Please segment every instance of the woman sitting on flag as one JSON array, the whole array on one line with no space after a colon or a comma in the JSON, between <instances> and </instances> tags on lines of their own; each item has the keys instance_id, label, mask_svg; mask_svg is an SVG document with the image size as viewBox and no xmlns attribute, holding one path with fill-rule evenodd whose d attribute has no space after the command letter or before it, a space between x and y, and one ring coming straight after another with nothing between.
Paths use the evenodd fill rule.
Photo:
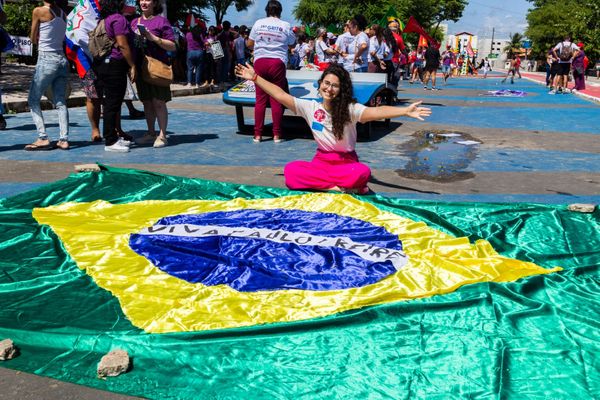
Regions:
<instances>
[{"instance_id":1,"label":"woman sitting on flag","mask_svg":"<svg viewBox=\"0 0 600 400\"><path fill-rule=\"evenodd\" d=\"M390 106L368 107L356 103L353 97L353 88L350 75L343 67L337 64L330 65L323 73L318 81L318 91L323 100L322 104L313 100L303 100L292 96L276 85L257 75L253 68L248 65L236 65L236 75L244 79L251 80L271 97L295 114L304 118L310 127L318 146L316 154L312 161L293 161L285 166L284 173L287 188L298 190L312 189L321 190L332 190L362 194L369 193L367 183L371 174L368 166L359 162L355 149L357 135L356 122L366 123L371 121L406 116L421 120L431 114L431 110L420 106L420 101L403 108Z\"/></svg>"}]
</instances>

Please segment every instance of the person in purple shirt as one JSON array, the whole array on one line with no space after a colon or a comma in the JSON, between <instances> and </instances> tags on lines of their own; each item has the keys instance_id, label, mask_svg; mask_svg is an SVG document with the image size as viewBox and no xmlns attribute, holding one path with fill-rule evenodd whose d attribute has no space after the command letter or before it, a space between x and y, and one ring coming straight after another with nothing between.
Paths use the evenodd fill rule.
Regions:
<instances>
[{"instance_id":1,"label":"person in purple shirt","mask_svg":"<svg viewBox=\"0 0 600 400\"><path fill-rule=\"evenodd\" d=\"M120 116L120 112L126 89L128 72L132 81L136 80L135 62L130 45L132 38L128 20L120 13L124 2L117 0L100 0L100 18L105 20L107 36L116 41L109 56L102 59L94 59L93 68L98 78L97 85L104 92L103 113L103 134L105 141L105 151L112 152L129 152L130 141L119 138L116 129Z\"/></svg>"},{"instance_id":2,"label":"person in purple shirt","mask_svg":"<svg viewBox=\"0 0 600 400\"><path fill-rule=\"evenodd\" d=\"M204 56L204 39L201 33L203 29L200 25L196 25L189 30L185 35L187 47L187 86L191 87L194 83L198 88L201 84Z\"/></svg>"},{"instance_id":3,"label":"person in purple shirt","mask_svg":"<svg viewBox=\"0 0 600 400\"><path fill-rule=\"evenodd\" d=\"M160 15L163 11L159 0L139 0L142 16L131 21L131 29L136 35L135 46L139 49L138 66L142 62L144 53L165 63L169 62L167 51L176 51L175 37L173 30L168 20ZM153 143L153 148L161 148L167 146L167 138L166 134L168 121L168 113L166 103L171 100L171 93L170 88L151 84L139 78L136 83L138 95L144 106L148 132L138 141L142 143ZM160 132L156 135L155 124L157 120ZM144 29L137 26L143 25Z\"/></svg>"}]
</instances>

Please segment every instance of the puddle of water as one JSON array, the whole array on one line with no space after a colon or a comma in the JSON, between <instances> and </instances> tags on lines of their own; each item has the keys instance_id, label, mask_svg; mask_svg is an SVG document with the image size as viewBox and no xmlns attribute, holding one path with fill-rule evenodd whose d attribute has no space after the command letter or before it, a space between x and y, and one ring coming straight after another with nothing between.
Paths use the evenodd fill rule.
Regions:
<instances>
[{"instance_id":1,"label":"puddle of water","mask_svg":"<svg viewBox=\"0 0 600 400\"><path fill-rule=\"evenodd\" d=\"M474 173L465 170L478 155L480 141L465 133L453 131L435 130L429 131L418 131L413 134L413 139L400 146L401 153L410 159L403 169L395 170L399 175L411 179L420 179L439 182L451 182L474 178Z\"/></svg>"}]
</instances>

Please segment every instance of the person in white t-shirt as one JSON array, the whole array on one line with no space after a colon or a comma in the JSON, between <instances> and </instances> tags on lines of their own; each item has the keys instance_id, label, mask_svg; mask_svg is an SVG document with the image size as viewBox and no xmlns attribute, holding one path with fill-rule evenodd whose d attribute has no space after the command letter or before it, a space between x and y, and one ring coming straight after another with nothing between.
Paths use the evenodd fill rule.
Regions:
<instances>
[{"instance_id":1,"label":"person in white t-shirt","mask_svg":"<svg viewBox=\"0 0 600 400\"><path fill-rule=\"evenodd\" d=\"M353 40L347 47L343 59L344 68L350 72L367 72L368 68L369 38L365 32L363 32L367 24L366 20L363 15L359 15L349 21L349 33L353 36Z\"/></svg>"},{"instance_id":2,"label":"person in white t-shirt","mask_svg":"<svg viewBox=\"0 0 600 400\"><path fill-rule=\"evenodd\" d=\"M577 55L579 51L579 47L571 42L570 35L565 35L564 40L556 45L552 50L553 55L558 59L558 70L555 88L557 89L552 89L549 94L559 93L563 92L567 93L568 81L568 76L571 69L571 62Z\"/></svg>"},{"instance_id":3,"label":"person in white t-shirt","mask_svg":"<svg viewBox=\"0 0 600 400\"><path fill-rule=\"evenodd\" d=\"M318 65L320 70L326 69L333 60L335 55L337 54L335 50L331 48L328 44L327 32L325 28L318 28L316 36L315 49L316 57L318 61Z\"/></svg>"},{"instance_id":4,"label":"person in white t-shirt","mask_svg":"<svg viewBox=\"0 0 600 400\"><path fill-rule=\"evenodd\" d=\"M371 174L369 167L359 161L355 149L357 137L356 122L366 123L371 121L406 116L421 120L431 114L431 110L420 106L421 102L414 103L407 107L395 107L391 106L369 107L356 103L353 97L353 89L350 75L340 64L331 64L323 73L318 81L318 90L323 103L312 100L303 100L292 96L277 86L259 76L251 66L236 65L236 75L244 79L250 80L293 113L304 118L310 127L318 147L316 154L312 161L294 161L285 165L284 174L287 187L293 190L332 190L362 194L370 192L367 184Z\"/></svg>"},{"instance_id":5,"label":"person in white t-shirt","mask_svg":"<svg viewBox=\"0 0 600 400\"><path fill-rule=\"evenodd\" d=\"M281 3L276 0L269 0L265 9L267 17L256 21L251 30L247 44L249 48L254 49L254 68L259 75L287 91L288 85L286 77L286 69L288 58L288 51L292 49L295 42L295 36L289 23L280 19L282 11ZM261 142L262 138L267 101L270 101L273 124L273 140L277 143L281 141L281 123L284 111L281 105L266 94L261 88L256 87L256 101L254 111L255 120L254 133L254 143Z\"/></svg>"},{"instance_id":6,"label":"person in white t-shirt","mask_svg":"<svg viewBox=\"0 0 600 400\"><path fill-rule=\"evenodd\" d=\"M391 61L391 52L384 39L383 34L383 30L379 25L375 24L370 27L370 38L368 59L369 63L367 72L374 73L386 72L386 68L385 58L389 56Z\"/></svg>"},{"instance_id":7,"label":"person in white t-shirt","mask_svg":"<svg viewBox=\"0 0 600 400\"><path fill-rule=\"evenodd\" d=\"M334 47L337 53L338 53L337 62L343 63L343 57L348 53L348 49L350 45L354 39L353 35L349 32L350 21L347 21L344 25L344 29L343 33L339 35L336 39Z\"/></svg>"}]
</instances>

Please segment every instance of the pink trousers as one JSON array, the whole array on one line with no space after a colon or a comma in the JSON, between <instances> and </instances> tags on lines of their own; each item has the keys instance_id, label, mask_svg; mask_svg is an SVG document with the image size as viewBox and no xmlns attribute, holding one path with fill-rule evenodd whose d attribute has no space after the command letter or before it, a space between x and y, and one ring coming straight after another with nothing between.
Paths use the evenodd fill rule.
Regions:
<instances>
[{"instance_id":1,"label":"pink trousers","mask_svg":"<svg viewBox=\"0 0 600 400\"><path fill-rule=\"evenodd\" d=\"M284 169L285 182L288 188L295 190L309 189L326 190L336 186L343 189L361 191L366 190L367 183L371 175L370 168L366 165L359 162L356 152L343 153L341 152L327 152L318 149L312 161L294 161L287 164Z\"/></svg>"},{"instance_id":2,"label":"pink trousers","mask_svg":"<svg viewBox=\"0 0 600 400\"><path fill-rule=\"evenodd\" d=\"M268 100L271 106L273 125L273 135L281 137L281 123L284 111L284 107L274 99L267 95L260 87L256 86L256 99L254 111L255 122L254 129L254 136L261 136L263 131L266 108ZM261 58L255 61L254 66L255 72L261 77L273 83L288 92L288 83L286 77L286 66L281 59Z\"/></svg>"}]
</instances>

